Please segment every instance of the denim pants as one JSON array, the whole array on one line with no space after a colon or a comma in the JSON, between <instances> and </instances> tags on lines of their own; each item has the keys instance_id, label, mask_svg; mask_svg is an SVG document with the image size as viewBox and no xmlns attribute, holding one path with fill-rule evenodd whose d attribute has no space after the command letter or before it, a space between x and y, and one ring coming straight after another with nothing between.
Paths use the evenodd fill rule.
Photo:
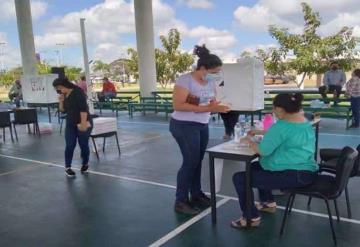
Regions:
<instances>
[{"instance_id":1,"label":"denim pants","mask_svg":"<svg viewBox=\"0 0 360 247\"><path fill-rule=\"evenodd\" d=\"M197 122L179 121L171 118L170 125L170 131L178 144L180 148L183 158L182 165L177 174L176 202L187 202L189 199L189 192L193 198L202 194L201 185L201 174L202 162L208 142L209 134L208 124L196 123Z\"/></svg>"},{"instance_id":2,"label":"denim pants","mask_svg":"<svg viewBox=\"0 0 360 247\"><path fill-rule=\"evenodd\" d=\"M76 141L78 141L81 151L82 165L87 165L89 161L90 150L89 147L89 139L92 128L90 128L86 131L85 132L79 131L76 125L73 125L67 124L65 130L65 140L66 144L65 151L65 167L67 168L71 167L73 156L74 151L76 146Z\"/></svg>"},{"instance_id":3,"label":"denim pants","mask_svg":"<svg viewBox=\"0 0 360 247\"><path fill-rule=\"evenodd\" d=\"M351 97L350 102L351 100L351 108L353 116L353 125L355 126L359 126L360 122L360 97Z\"/></svg>"},{"instance_id":4,"label":"denim pants","mask_svg":"<svg viewBox=\"0 0 360 247\"><path fill-rule=\"evenodd\" d=\"M287 189L291 188L302 187L312 183L316 177L318 173L307 171L294 170L274 171L267 171L262 168L259 162L254 162L251 166L251 178L252 182L251 186L258 189L259 194L259 198L261 202L273 202L274 200L270 190L277 189ZM252 201L251 209L249 214L245 211L246 207L246 199L245 176L245 172L239 172L234 174L233 178L233 182L238 195L240 207L243 213L243 217L248 218L257 218L259 215L258 211L255 206L254 201ZM253 191L251 191L252 197L253 199Z\"/></svg>"}]
</instances>

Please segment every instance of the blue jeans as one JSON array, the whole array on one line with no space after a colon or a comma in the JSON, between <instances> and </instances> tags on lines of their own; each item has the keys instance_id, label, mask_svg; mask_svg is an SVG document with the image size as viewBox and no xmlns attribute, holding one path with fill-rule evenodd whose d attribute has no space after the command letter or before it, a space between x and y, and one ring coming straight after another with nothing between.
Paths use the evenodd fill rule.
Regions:
<instances>
[{"instance_id":1,"label":"blue jeans","mask_svg":"<svg viewBox=\"0 0 360 247\"><path fill-rule=\"evenodd\" d=\"M182 121L171 119L170 124L170 131L178 144L180 148L183 158L182 165L177 174L176 202L186 202L190 199L188 197L190 192L192 197L196 197L202 194L201 185L201 174L202 162L208 142L209 134L208 124L203 124L194 122Z\"/></svg>"},{"instance_id":2,"label":"blue jeans","mask_svg":"<svg viewBox=\"0 0 360 247\"><path fill-rule=\"evenodd\" d=\"M251 180L253 188L257 188L259 193L259 198L261 202L273 202L274 200L271 190L276 189L286 189L306 186L312 183L316 177L318 173L307 171L294 170L274 171L267 171L262 168L259 162L254 162L251 167ZM248 218L256 218L260 216L257 209L255 205L253 200L252 203L250 214L245 211L246 205L245 172L239 172L234 174L233 178L233 182L237 192L239 200L240 207L243 213L243 217ZM252 199L253 197L253 190L252 193Z\"/></svg>"},{"instance_id":3,"label":"blue jeans","mask_svg":"<svg viewBox=\"0 0 360 247\"><path fill-rule=\"evenodd\" d=\"M116 97L116 93L112 92L104 92L104 94L105 100L109 100L115 97Z\"/></svg>"},{"instance_id":4,"label":"blue jeans","mask_svg":"<svg viewBox=\"0 0 360 247\"><path fill-rule=\"evenodd\" d=\"M71 167L73 156L74 151L76 146L76 141L78 141L81 151L82 165L87 165L89 161L90 152L89 145L89 139L92 128L90 128L86 131L85 132L79 131L76 125L68 125L67 123L65 130L65 139L66 143L65 152L65 167L67 168Z\"/></svg>"},{"instance_id":5,"label":"blue jeans","mask_svg":"<svg viewBox=\"0 0 360 247\"><path fill-rule=\"evenodd\" d=\"M351 108L353 116L353 125L355 126L359 126L360 124L360 97L351 97L350 102L351 100Z\"/></svg>"}]
</instances>

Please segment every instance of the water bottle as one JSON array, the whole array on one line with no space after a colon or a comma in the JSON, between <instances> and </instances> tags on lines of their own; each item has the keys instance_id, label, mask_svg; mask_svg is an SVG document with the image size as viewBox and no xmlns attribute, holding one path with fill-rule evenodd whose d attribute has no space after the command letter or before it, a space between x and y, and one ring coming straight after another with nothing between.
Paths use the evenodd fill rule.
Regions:
<instances>
[{"instance_id":1,"label":"water bottle","mask_svg":"<svg viewBox=\"0 0 360 247\"><path fill-rule=\"evenodd\" d=\"M240 142L241 137L241 133L242 129L241 131L241 126L239 122L235 125L234 132L234 141L238 143Z\"/></svg>"}]
</instances>

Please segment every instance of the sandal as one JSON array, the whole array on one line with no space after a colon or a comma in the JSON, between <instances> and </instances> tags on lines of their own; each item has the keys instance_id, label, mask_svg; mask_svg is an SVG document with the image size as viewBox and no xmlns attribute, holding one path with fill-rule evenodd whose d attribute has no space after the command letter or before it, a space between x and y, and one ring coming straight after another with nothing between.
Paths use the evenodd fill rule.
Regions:
<instances>
[{"instance_id":1,"label":"sandal","mask_svg":"<svg viewBox=\"0 0 360 247\"><path fill-rule=\"evenodd\" d=\"M231 222L231 227L238 229L242 229L247 228L247 220L243 217L242 217L239 219ZM250 227L259 227L261 220L261 219L262 218L259 217L251 219Z\"/></svg>"},{"instance_id":2,"label":"sandal","mask_svg":"<svg viewBox=\"0 0 360 247\"><path fill-rule=\"evenodd\" d=\"M263 202L259 203L256 203L256 208L260 211L271 213L275 213L276 212L276 208L277 206L276 202Z\"/></svg>"}]
</instances>

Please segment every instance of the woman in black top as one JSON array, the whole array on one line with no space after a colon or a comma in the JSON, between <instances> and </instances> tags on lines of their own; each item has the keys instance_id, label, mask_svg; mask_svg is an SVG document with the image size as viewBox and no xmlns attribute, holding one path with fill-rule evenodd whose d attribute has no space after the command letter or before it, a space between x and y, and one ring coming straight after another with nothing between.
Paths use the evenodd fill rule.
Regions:
<instances>
[{"instance_id":1,"label":"woman in black top","mask_svg":"<svg viewBox=\"0 0 360 247\"><path fill-rule=\"evenodd\" d=\"M90 121L89 111L86 99L86 95L84 93L79 87L72 83L66 78L58 78L52 83L58 93L60 94L59 99L59 111L66 113L66 120L65 139L66 143L65 152L65 171L67 176L74 177L76 173L71 168L72 161L74 150L76 146L76 141L77 139L81 150L82 163L81 172L87 172L90 152L89 147L89 139L92 127Z\"/></svg>"}]
</instances>

